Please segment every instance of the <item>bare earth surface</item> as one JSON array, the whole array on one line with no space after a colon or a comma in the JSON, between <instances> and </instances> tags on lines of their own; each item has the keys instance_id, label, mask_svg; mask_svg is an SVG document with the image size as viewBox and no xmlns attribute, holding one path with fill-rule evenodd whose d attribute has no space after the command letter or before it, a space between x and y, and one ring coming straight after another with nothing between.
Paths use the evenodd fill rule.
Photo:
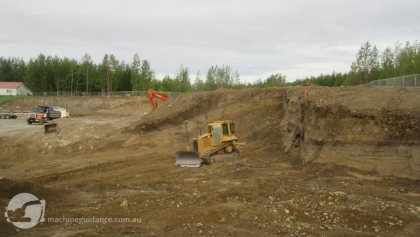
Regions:
<instances>
[{"instance_id":1,"label":"bare earth surface","mask_svg":"<svg viewBox=\"0 0 420 237\"><path fill-rule=\"evenodd\" d=\"M72 118L57 120L61 133L43 135L43 126L26 124L24 117L13 120L0 120L0 206L6 207L10 199L17 194L27 192L46 200L46 221L31 229L20 230L4 219L0 221L0 236L258 236L418 236L420 230L420 91L416 88L372 88L350 87L332 88L309 86L291 88L228 90L223 89L213 92L198 92L171 98L165 102L159 101L159 108L153 112L145 98L24 98L4 104L4 108L30 108L36 105L58 105L69 109ZM239 147L241 154L239 158L198 168L182 168L174 165L174 153L186 146L184 121L188 121L190 140L211 120L234 119L236 126L236 136L247 145ZM54 222L50 218L112 218L107 223ZM121 223L119 218L129 218L132 222ZM302 95L305 88L309 95L305 100Z\"/></svg>"}]
</instances>

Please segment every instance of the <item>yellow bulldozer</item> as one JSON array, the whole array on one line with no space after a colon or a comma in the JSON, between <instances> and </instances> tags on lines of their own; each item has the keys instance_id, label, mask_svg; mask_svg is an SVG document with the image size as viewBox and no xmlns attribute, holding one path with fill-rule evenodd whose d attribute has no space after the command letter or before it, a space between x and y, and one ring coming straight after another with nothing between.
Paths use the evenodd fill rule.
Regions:
<instances>
[{"instance_id":1,"label":"yellow bulldozer","mask_svg":"<svg viewBox=\"0 0 420 237\"><path fill-rule=\"evenodd\" d=\"M214 121L207 125L207 132L193 139L193 151L189 146L187 126L185 122L187 137L187 149L176 152L176 160L174 165L179 165L182 167L200 167L202 163L210 164L227 160L228 159L239 157L239 151L236 146L243 144L237 143L238 138L234 135L235 129L235 124L230 120L224 120L220 121Z\"/></svg>"}]
</instances>

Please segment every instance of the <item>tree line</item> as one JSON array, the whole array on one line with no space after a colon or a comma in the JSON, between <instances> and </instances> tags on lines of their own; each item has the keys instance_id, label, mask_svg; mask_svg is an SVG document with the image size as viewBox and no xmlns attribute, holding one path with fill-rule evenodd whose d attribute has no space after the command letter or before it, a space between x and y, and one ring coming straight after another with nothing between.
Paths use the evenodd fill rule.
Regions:
<instances>
[{"instance_id":1,"label":"tree line","mask_svg":"<svg viewBox=\"0 0 420 237\"><path fill-rule=\"evenodd\" d=\"M376 46L375 46L368 41L363 44L356 55L356 60L352 63L348 72L342 73L338 73L334 72L330 74L322 74L318 76L313 76L297 80L293 82L288 85L301 85L310 82L320 85L327 86L358 85L381 79L410 75L415 74L420 74L420 45L417 41L413 44L407 41L404 46L399 42L396 43L393 48L387 47L381 54Z\"/></svg>"},{"instance_id":2,"label":"tree line","mask_svg":"<svg viewBox=\"0 0 420 237\"><path fill-rule=\"evenodd\" d=\"M182 65L179 67L174 76L167 75L160 79L156 78L155 71L152 70L150 62L146 60L141 60L137 53L134 56L131 64L119 60L113 55L106 54L99 64L95 64L90 56L87 52L80 60L72 59L66 57L62 58L49 56L40 53L37 58L32 58L27 62L19 58L6 58L0 57L0 81L15 81L24 82L27 87L33 92L69 92L66 94L76 94L96 92L101 92L105 95L109 94L113 91L145 91L150 88L160 91L173 92L185 92L203 90L215 90L219 88L233 88L238 89L250 86L255 86L280 85L280 81L284 83L286 77L280 74L275 74L263 81L260 80L255 83L241 83L239 72L233 70L229 65L215 66L210 67L205 75L201 75L199 70L195 75L195 80L191 84L192 78L189 68Z\"/></svg>"},{"instance_id":3,"label":"tree line","mask_svg":"<svg viewBox=\"0 0 420 237\"><path fill-rule=\"evenodd\" d=\"M32 58L27 62L20 58L8 58L0 57L0 81L22 81L33 92L55 92L64 91L70 94L101 92L105 95L113 91L145 91L149 88L160 91L173 92L186 92L202 90L212 91L221 88L230 88L239 89L247 87L264 87L301 85L310 82L320 85L327 86L358 85L375 80L420 73L420 45L417 41L413 44L407 41L404 47L398 41L393 48L388 47L381 53L369 42L364 43L356 55L356 60L352 63L348 72L336 72L309 77L286 83L286 76L280 73L271 75L264 80L260 78L252 83L241 83L239 72L233 70L229 65L211 66L203 76L198 70L193 83L190 70L181 64L173 76L167 75L160 79L156 78L155 72L152 68L149 61L140 59L139 54L135 54L131 63L119 60L112 54L105 54L100 64L95 64L87 52L80 60L75 59L47 56L41 53L36 58Z\"/></svg>"}]
</instances>

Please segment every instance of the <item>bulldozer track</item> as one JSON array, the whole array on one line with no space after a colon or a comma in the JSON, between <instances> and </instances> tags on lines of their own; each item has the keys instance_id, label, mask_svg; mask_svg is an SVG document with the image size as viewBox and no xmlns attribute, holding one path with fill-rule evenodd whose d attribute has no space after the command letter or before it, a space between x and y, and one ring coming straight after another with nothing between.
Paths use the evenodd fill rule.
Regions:
<instances>
[{"instance_id":1,"label":"bulldozer track","mask_svg":"<svg viewBox=\"0 0 420 237\"><path fill-rule=\"evenodd\" d=\"M202 157L204 163L209 164L225 161L234 158L239 157L240 153L238 149L234 146L234 143L228 143L226 144L221 146L217 148L211 150L205 155ZM232 149L231 153L227 153L220 155L216 154L219 153L217 152L223 150L224 152L226 147L232 147Z\"/></svg>"}]
</instances>

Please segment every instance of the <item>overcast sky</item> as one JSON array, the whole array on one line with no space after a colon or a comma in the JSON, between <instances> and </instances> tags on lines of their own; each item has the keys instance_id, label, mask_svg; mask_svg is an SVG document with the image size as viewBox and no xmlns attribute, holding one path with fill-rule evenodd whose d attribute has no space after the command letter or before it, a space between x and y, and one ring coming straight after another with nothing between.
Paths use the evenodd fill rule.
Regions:
<instances>
[{"instance_id":1,"label":"overcast sky","mask_svg":"<svg viewBox=\"0 0 420 237\"><path fill-rule=\"evenodd\" d=\"M119 60L131 63L136 52L142 60L147 59L160 80L167 74L175 74L181 64L188 68L193 82L198 69L203 77L211 66L224 64L239 72L242 81L253 81L259 78L264 79L272 74L279 73L287 76L287 81L324 73L347 72L362 44L367 41L377 46L380 52L399 41L403 43L420 39L420 0L391 1L387 0L359 0L345 1L309 0L305 1L291 0L263 0L259 1L247 0L158 0L150 1L132 0L108 1L76 0L68 1L50 0L0 0L0 56L22 58L26 61L42 53L46 55L79 59L86 53L90 54L95 63L100 63L105 54L114 54Z\"/></svg>"}]
</instances>

